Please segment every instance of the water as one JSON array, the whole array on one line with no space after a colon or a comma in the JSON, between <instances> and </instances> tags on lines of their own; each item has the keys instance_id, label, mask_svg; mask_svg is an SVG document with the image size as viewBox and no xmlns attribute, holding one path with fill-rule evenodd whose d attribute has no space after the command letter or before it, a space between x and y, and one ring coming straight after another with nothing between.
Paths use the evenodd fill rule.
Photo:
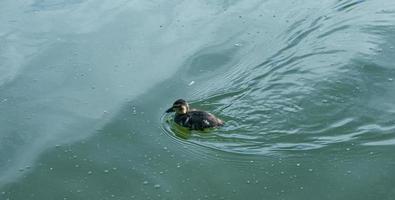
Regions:
<instances>
[{"instance_id":1,"label":"water","mask_svg":"<svg viewBox=\"0 0 395 200\"><path fill-rule=\"evenodd\" d=\"M0 199L263 199L377 199L392 200L395 195L395 160L393 156L395 141L395 70L393 56L395 52L395 2L388 0L365 1L361 0L287 1L201 1L61 1L35 0L22 2L5 0L0 3L0 149ZM191 101L191 106L210 111L226 121L225 127L205 133L191 132L183 138L175 135L178 130L169 121L172 115L163 115L164 111L179 97Z\"/></svg>"}]
</instances>

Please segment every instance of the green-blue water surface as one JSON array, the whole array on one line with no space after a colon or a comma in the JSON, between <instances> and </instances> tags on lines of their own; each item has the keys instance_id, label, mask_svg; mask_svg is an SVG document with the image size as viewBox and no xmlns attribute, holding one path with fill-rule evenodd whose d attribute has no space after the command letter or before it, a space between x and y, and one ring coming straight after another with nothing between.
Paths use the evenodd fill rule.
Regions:
<instances>
[{"instance_id":1,"label":"green-blue water surface","mask_svg":"<svg viewBox=\"0 0 395 200\"><path fill-rule=\"evenodd\" d=\"M121 0L112 1L64 0L36 0L24 1L2 0L0 7L0 200L61 200L192 199L343 200L395 200L395 0L290 0L286 1L264 0L218 0L167 1ZM176 136L178 129L170 121L172 116L163 113L178 98L189 99L192 107L210 111L227 122L224 127L206 132L192 132L183 137Z\"/></svg>"}]
</instances>

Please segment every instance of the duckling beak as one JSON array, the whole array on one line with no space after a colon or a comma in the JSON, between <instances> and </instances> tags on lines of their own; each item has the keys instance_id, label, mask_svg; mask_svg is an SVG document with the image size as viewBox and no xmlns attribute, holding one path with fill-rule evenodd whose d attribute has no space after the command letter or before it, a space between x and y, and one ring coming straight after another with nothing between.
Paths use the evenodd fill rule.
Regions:
<instances>
[{"instance_id":1,"label":"duckling beak","mask_svg":"<svg viewBox=\"0 0 395 200\"><path fill-rule=\"evenodd\" d=\"M169 108L167 111L166 109L166 113L174 112L174 107Z\"/></svg>"}]
</instances>

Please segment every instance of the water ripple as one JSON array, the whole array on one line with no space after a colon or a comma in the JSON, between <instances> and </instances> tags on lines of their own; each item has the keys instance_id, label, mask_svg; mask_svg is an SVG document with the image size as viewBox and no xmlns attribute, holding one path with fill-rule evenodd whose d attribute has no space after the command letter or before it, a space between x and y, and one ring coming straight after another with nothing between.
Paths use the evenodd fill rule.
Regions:
<instances>
[{"instance_id":1,"label":"water ripple","mask_svg":"<svg viewBox=\"0 0 395 200\"><path fill-rule=\"evenodd\" d=\"M191 91L192 107L210 111L226 121L226 125L209 133L192 132L182 141L222 151L240 154L260 154L295 153L326 148L337 150L339 145L373 145L392 144L394 116L392 104L386 101L393 90L394 84L379 78L394 73L393 69L371 62L380 52L381 45L385 42L383 26L389 26L393 12L382 12L380 8L366 1L358 1L339 1L336 5L330 4L327 8L307 9L307 13L292 11L297 17L283 16L276 16L276 20L287 20L287 26L275 35L266 35L267 40L262 40L253 45L243 37L244 45L235 47L228 44L232 41L204 48L191 57L184 75L200 80ZM171 123L164 128L169 135L178 136ZM250 16L259 16L253 10ZM373 31L379 25L381 32ZM271 52L265 51L270 43ZM386 103L377 103L384 100Z\"/></svg>"}]
</instances>

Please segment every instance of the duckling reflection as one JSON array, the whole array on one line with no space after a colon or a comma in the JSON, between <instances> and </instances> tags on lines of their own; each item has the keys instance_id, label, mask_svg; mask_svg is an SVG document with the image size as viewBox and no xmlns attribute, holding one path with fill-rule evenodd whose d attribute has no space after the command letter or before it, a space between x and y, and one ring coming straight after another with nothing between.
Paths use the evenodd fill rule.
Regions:
<instances>
[{"instance_id":1,"label":"duckling reflection","mask_svg":"<svg viewBox=\"0 0 395 200\"><path fill-rule=\"evenodd\" d=\"M174 122L179 125L183 127L187 128L191 130L203 130L206 128L215 128L223 125L224 123L222 120L216 117L212 114L205 111L201 111L192 109L190 109L188 104L185 100L181 99L179 99L174 102L172 107L167 110L166 113L175 112Z\"/></svg>"}]
</instances>

